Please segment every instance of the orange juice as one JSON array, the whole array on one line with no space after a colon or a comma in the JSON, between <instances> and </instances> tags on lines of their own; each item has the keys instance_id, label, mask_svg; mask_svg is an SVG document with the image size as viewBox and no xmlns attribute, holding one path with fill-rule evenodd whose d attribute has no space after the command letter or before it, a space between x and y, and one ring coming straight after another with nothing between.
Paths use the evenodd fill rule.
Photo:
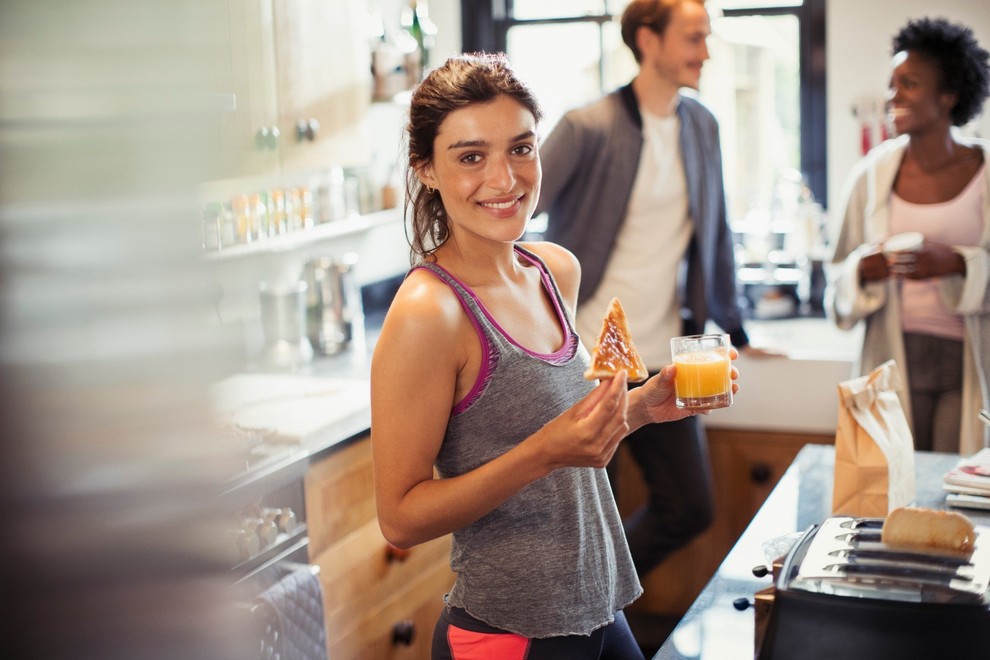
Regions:
<instances>
[{"instance_id":1,"label":"orange juice","mask_svg":"<svg viewBox=\"0 0 990 660\"><path fill-rule=\"evenodd\" d=\"M675 355L673 361L677 368L675 380L676 403L678 407L693 409L707 409L725 407L732 404L730 365L730 361L727 351L719 349L715 351L692 351Z\"/></svg>"}]
</instances>

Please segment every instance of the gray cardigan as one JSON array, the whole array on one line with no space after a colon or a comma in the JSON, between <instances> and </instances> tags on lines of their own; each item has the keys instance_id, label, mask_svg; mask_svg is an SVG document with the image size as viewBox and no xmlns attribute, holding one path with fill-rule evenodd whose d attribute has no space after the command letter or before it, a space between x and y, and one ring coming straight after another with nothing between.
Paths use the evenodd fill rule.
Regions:
<instances>
[{"instance_id":1,"label":"gray cardigan","mask_svg":"<svg viewBox=\"0 0 990 660\"><path fill-rule=\"evenodd\" d=\"M548 212L547 240L563 245L575 254L583 267L579 299L584 300L598 288L628 205L643 145L641 113L631 85L627 85L590 104L566 113L539 149L544 171L541 194L536 213ZM696 99L682 95L678 108L681 153L688 189L688 212L695 228L686 256L686 276L678 285L686 334L702 332L709 318L730 335L736 347L749 345L737 299L736 276L732 234L727 222L718 126L713 114Z\"/></svg>"},{"instance_id":2,"label":"gray cardigan","mask_svg":"<svg viewBox=\"0 0 990 660\"><path fill-rule=\"evenodd\" d=\"M865 323L864 342L857 367L857 374L865 374L889 359L895 360L901 373L902 388L898 393L911 424L909 385L910 367L906 363L900 313L898 283L896 279L861 284L858 271L860 259L889 233L889 202L893 185L909 139L902 136L882 143L856 164L846 184L841 224L835 227L830 242L833 247L826 298L826 311L840 328L849 329L861 322ZM984 149L984 159L988 166L982 182L983 206L983 225L978 246L954 246L966 261L966 274L940 278L940 293L947 307L965 319L965 354L960 452L969 455L988 445L990 434L978 420L979 407L990 408L990 217L990 143L976 140L961 140Z\"/></svg>"}]
</instances>

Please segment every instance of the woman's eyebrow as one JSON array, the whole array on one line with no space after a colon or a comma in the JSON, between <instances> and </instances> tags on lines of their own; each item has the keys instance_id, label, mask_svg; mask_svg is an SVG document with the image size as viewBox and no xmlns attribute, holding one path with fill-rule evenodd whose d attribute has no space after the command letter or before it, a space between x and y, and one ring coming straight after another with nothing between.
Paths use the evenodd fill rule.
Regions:
<instances>
[{"instance_id":1,"label":"woman's eyebrow","mask_svg":"<svg viewBox=\"0 0 990 660\"><path fill-rule=\"evenodd\" d=\"M488 145L488 142L485 140L464 140L453 143L448 146L448 150L469 147L480 147Z\"/></svg>"},{"instance_id":2,"label":"woman's eyebrow","mask_svg":"<svg viewBox=\"0 0 990 660\"><path fill-rule=\"evenodd\" d=\"M448 150L469 147L481 147L489 145L488 141L480 139L476 140L464 140L453 143L448 146ZM535 131L528 130L510 139L510 142L514 142L535 137Z\"/></svg>"}]
</instances>

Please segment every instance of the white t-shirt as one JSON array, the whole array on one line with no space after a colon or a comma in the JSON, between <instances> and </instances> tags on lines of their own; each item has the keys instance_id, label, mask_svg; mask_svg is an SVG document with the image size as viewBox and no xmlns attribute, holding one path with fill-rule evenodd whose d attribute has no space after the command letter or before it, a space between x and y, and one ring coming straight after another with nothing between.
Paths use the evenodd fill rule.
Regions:
<instances>
[{"instance_id":1,"label":"white t-shirt","mask_svg":"<svg viewBox=\"0 0 990 660\"><path fill-rule=\"evenodd\" d=\"M670 362L669 339L681 333L680 302L677 298L677 272L692 235L692 225L688 216L687 186L679 147L680 122L676 113L668 117L652 116L641 108L644 143L625 219L619 231L600 284L593 295L579 306L576 323L580 335L587 346L592 346L601 329L601 321L610 300L618 296L628 318L633 341L650 371L659 369Z\"/></svg>"}]
</instances>

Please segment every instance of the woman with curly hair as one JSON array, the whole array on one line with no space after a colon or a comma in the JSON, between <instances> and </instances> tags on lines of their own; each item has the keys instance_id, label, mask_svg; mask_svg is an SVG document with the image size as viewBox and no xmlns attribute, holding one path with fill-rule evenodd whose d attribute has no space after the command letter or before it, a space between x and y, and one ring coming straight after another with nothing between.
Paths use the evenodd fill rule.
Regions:
<instances>
[{"instance_id":1,"label":"woman with curly hair","mask_svg":"<svg viewBox=\"0 0 990 660\"><path fill-rule=\"evenodd\" d=\"M893 358L901 374L900 399L908 413L917 449L971 453L987 445L988 436L978 419L979 407L989 407L988 386L990 375L990 177L987 166L990 142L963 138L956 129L978 115L990 90L988 52L979 46L970 29L943 19L924 18L908 22L892 39L892 73L888 95L889 119L899 136L880 145L858 162L847 185L841 228L834 240L826 308L840 328L847 329L864 320L865 330L859 369L862 374Z\"/></svg>"}]
</instances>

